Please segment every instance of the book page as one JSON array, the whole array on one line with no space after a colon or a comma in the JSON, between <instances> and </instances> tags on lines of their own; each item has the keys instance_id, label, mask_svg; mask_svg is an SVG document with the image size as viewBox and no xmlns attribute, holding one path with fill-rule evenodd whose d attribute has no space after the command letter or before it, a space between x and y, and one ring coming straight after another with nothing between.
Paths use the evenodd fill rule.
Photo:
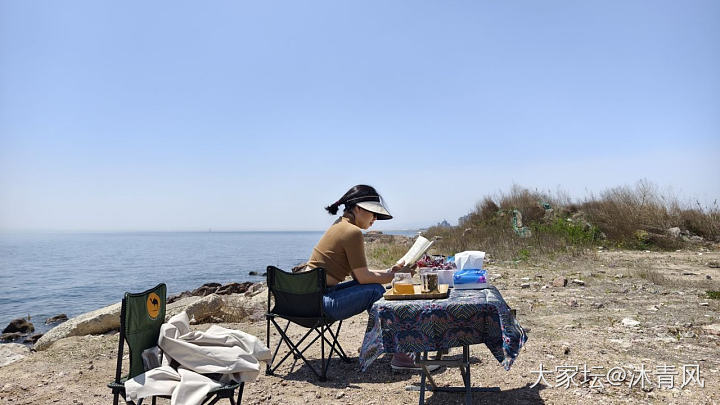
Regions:
<instances>
[{"instance_id":1,"label":"book page","mask_svg":"<svg viewBox=\"0 0 720 405\"><path fill-rule=\"evenodd\" d=\"M417 240L409 250L402 258L397 261L397 265L398 264L404 261L406 266L410 266L419 260L422 256L431 246L434 243L422 236L418 236Z\"/></svg>"}]
</instances>

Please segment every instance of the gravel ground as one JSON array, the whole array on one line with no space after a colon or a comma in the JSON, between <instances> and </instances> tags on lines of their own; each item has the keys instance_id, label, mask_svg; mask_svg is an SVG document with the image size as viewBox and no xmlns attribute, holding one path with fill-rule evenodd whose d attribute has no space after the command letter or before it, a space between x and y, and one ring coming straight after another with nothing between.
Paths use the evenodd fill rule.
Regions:
<instances>
[{"instance_id":1,"label":"gravel ground","mask_svg":"<svg viewBox=\"0 0 720 405\"><path fill-rule=\"evenodd\" d=\"M510 306L516 309L519 321L528 331L529 339L511 370L506 372L482 344L471 347L473 385L500 387L500 393L473 393L473 404L605 403L720 404L720 300L708 298L705 290L720 290L720 268L711 267L720 260L720 251L710 249L674 252L600 251L578 259L535 263L488 263L488 270ZM114 377L118 335L113 334L62 339L46 351L32 353L21 360L0 368L0 404L38 404L65 403L102 404L111 403L112 398L105 384ZM419 383L419 376L412 373L393 373L390 368L390 356L381 357L364 374L359 371L357 357L368 317L364 313L343 324L340 342L354 361L349 364L332 362L328 382L318 382L305 365L286 362L273 377L261 374L257 381L246 385L244 403L298 404L311 402L341 404L418 403L418 393L404 390L406 386ZM457 369L441 369L433 374L439 385L459 385L463 382ZM463 403L463 395L438 393L426 395L426 404ZM262 322L222 324L264 337L266 325ZM564 366L578 368L578 372L565 388L558 379ZM583 365L598 377L593 387L581 383ZM692 380L693 365L697 365L704 388L696 381L690 381L682 388L683 380ZM542 363L548 384L534 385ZM644 390L637 373L642 364L648 373ZM608 384L607 373L612 370L618 376L623 369L626 378L613 378L615 385ZM567 287L552 287L552 281L560 277L569 280ZM310 351L310 359L319 358L319 349ZM669 385L675 388L658 387L659 378ZM303 332L301 328L291 329L290 333L297 336ZM460 349L454 349L449 356L460 356ZM197 325L196 329L205 329L210 325Z\"/></svg>"}]
</instances>

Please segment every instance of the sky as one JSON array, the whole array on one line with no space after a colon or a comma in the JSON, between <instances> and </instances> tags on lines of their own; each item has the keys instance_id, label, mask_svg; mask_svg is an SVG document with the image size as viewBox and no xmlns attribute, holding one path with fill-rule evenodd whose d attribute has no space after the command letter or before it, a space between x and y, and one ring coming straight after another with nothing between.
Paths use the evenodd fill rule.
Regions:
<instances>
[{"instance_id":1,"label":"sky","mask_svg":"<svg viewBox=\"0 0 720 405\"><path fill-rule=\"evenodd\" d=\"M373 184L383 196L394 219L375 223L374 230L423 228L445 219L454 224L484 197L506 191L514 184L538 190L562 190L577 198L644 179L687 198L710 203L720 195L720 1L374 1L352 2L322 1L18 1L0 0L0 231L112 231L323 230L334 220L323 209L355 184Z\"/></svg>"}]
</instances>

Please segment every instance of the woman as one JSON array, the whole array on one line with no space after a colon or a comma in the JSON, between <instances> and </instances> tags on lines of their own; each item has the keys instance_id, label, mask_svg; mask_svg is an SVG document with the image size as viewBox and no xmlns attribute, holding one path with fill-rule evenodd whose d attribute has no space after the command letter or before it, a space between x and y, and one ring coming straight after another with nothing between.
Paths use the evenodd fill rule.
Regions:
<instances>
[{"instance_id":1,"label":"woman","mask_svg":"<svg viewBox=\"0 0 720 405\"><path fill-rule=\"evenodd\" d=\"M349 190L336 202L325 208L332 215L337 214L340 204L344 206L343 214L325 233L315 247L307 264L310 269L320 267L325 269L326 273L327 290L323 298L323 305L326 316L338 320L346 319L368 309L384 295L385 289L382 284L390 283L396 273L402 270L413 273L415 266L406 267L401 263L384 270L369 270L365 256L363 230L370 228L376 220L388 220L392 217L385 207L382 198L373 187L366 185L356 185ZM411 357L404 354L395 354L392 363L393 369L417 369ZM349 276L353 277L352 281L343 281Z\"/></svg>"}]
</instances>

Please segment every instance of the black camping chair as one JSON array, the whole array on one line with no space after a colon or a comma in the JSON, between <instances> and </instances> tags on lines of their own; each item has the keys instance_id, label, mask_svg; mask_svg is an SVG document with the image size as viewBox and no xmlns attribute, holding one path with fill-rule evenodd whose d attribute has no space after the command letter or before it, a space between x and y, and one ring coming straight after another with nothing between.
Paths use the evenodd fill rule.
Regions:
<instances>
[{"instance_id":1,"label":"black camping chair","mask_svg":"<svg viewBox=\"0 0 720 405\"><path fill-rule=\"evenodd\" d=\"M271 361L266 364L266 374L273 375L276 369L292 354L294 359L292 368L299 357L306 364L321 381L327 381L327 370L334 353L346 363L351 362L337 340L343 320L337 320L337 327L334 332L331 326L336 320L331 319L324 314L322 302L326 284L325 270L321 268L316 268L309 271L297 273L289 273L273 266L267 266L268 303L266 344L270 348L270 324L274 325L281 338L275 349ZM321 370L318 372L303 354L310 347L319 339L321 344ZM291 322L309 329L302 338L294 342L287 336L287 330ZM287 345L289 350L279 362L275 364L275 359L283 342ZM317 335L301 349L301 346L314 330ZM275 318L282 318L288 321L284 328L279 325ZM325 355L325 343L331 346L326 360ZM274 300L274 305L271 310L271 295Z\"/></svg>"},{"instance_id":2,"label":"black camping chair","mask_svg":"<svg viewBox=\"0 0 720 405\"><path fill-rule=\"evenodd\" d=\"M161 325L165 322L166 308L166 285L162 283L155 287L140 293L130 293L126 292L122 301L120 319L121 323L115 380L107 385L113 392L113 404L117 405L120 395L126 403L132 404L132 401L127 401L124 384L127 380L144 373L145 369L142 358L142 352L157 345ZM221 386L210 391L202 404L212 405L224 398L229 399L231 404L235 405L234 392L238 387L237 404L241 403L244 383L230 383ZM121 378L124 343L127 343L129 350L129 374ZM156 405L156 397L152 397L152 404ZM137 405L141 405L144 400L140 399ZM167 396L158 396L162 398L171 398Z\"/></svg>"}]
</instances>

